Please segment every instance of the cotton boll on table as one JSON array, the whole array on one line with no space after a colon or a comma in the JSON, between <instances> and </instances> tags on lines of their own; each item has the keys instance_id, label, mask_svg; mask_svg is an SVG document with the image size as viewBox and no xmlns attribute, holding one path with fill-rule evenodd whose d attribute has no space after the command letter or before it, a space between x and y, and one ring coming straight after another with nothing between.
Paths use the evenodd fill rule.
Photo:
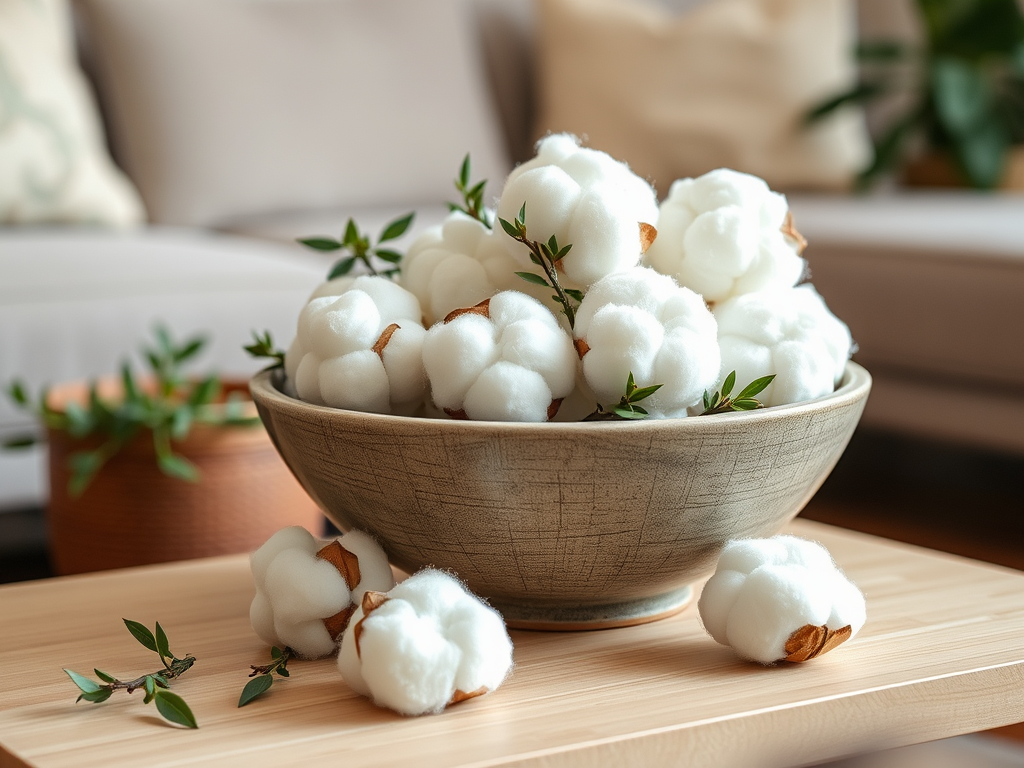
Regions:
<instances>
[{"instance_id":1,"label":"cotton boll on table","mask_svg":"<svg viewBox=\"0 0 1024 768\"><path fill-rule=\"evenodd\" d=\"M512 645L500 614L470 593L453 577L444 572L428 569L417 573L385 594L366 594L344 635L338 659L338 667L346 683L356 692L373 699L375 703L406 715L416 715L439 712L449 705L492 692L502 684L512 668Z\"/></svg>"},{"instance_id":2,"label":"cotton boll on table","mask_svg":"<svg viewBox=\"0 0 1024 768\"><path fill-rule=\"evenodd\" d=\"M743 658L765 664L787 661L806 661L834 649L857 634L867 618L863 594L838 569L827 550L819 544L792 536L782 535L771 538L730 541L723 550L715 573L705 586L699 601L700 616L706 630L719 643L730 646Z\"/></svg>"},{"instance_id":3,"label":"cotton boll on table","mask_svg":"<svg viewBox=\"0 0 1024 768\"><path fill-rule=\"evenodd\" d=\"M386 591L394 585L394 577L384 551L369 535L353 530L336 540L320 541L302 527L294 526L280 530L249 557L256 591L250 610L251 623L258 636L270 646L289 647L304 658L317 658L334 653L337 640L366 591Z\"/></svg>"}]
</instances>

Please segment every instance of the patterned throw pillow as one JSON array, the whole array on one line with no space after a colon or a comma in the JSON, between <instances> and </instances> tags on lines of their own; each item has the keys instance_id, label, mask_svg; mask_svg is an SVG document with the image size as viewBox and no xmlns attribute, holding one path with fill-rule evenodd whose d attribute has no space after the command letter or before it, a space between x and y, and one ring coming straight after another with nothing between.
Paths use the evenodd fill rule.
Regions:
<instances>
[{"instance_id":1,"label":"patterned throw pillow","mask_svg":"<svg viewBox=\"0 0 1024 768\"><path fill-rule=\"evenodd\" d=\"M0 5L0 224L82 223L124 226L142 222L144 215L139 196L107 155L96 109L85 80L76 63L69 11L65 0L1 0Z\"/></svg>"}]
</instances>

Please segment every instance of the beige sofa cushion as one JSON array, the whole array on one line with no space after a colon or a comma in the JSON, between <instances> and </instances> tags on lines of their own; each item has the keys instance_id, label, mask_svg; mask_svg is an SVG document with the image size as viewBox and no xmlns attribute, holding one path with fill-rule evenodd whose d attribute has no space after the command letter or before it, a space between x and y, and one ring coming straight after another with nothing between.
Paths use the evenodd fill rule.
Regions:
<instances>
[{"instance_id":1,"label":"beige sofa cushion","mask_svg":"<svg viewBox=\"0 0 1024 768\"><path fill-rule=\"evenodd\" d=\"M392 203L399 205L451 198L451 182L466 151L471 152L477 177L501 178L509 166L484 81L477 43L462 0L79 0L86 43L97 72L98 86L109 111L112 135L122 162L139 187L154 222L217 226L226 220L268 211Z\"/></svg>"},{"instance_id":2,"label":"beige sofa cushion","mask_svg":"<svg viewBox=\"0 0 1024 768\"><path fill-rule=\"evenodd\" d=\"M90 92L76 62L66 0L3 0L0 4L0 225L50 222L125 225L140 222L144 216L138 196L107 155L98 116Z\"/></svg>"},{"instance_id":3,"label":"beige sofa cushion","mask_svg":"<svg viewBox=\"0 0 1024 768\"><path fill-rule=\"evenodd\" d=\"M648 0L539 0L538 77L540 103L536 133L567 131L586 137L589 145L628 162L637 173L652 180L664 195L673 179L697 175L724 166L762 176L776 189L846 187L868 157L869 144L860 112L846 111L812 129L803 129L802 117L813 104L850 84L856 76L850 52L856 35L852 8L848 0L713 0L678 14Z\"/></svg>"}]
</instances>

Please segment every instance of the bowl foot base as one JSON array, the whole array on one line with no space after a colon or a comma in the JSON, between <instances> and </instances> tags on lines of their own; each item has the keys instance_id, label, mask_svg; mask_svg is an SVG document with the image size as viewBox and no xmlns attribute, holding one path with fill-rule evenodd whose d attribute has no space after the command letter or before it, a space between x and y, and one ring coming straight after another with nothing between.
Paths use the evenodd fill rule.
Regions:
<instances>
[{"instance_id":1,"label":"bowl foot base","mask_svg":"<svg viewBox=\"0 0 1024 768\"><path fill-rule=\"evenodd\" d=\"M509 628L530 630L561 631L596 630L632 626L651 622L672 616L685 608L693 600L693 590L690 585L649 598L608 604L589 605L546 606L497 601L491 600L490 604L500 612Z\"/></svg>"}]
</instances>

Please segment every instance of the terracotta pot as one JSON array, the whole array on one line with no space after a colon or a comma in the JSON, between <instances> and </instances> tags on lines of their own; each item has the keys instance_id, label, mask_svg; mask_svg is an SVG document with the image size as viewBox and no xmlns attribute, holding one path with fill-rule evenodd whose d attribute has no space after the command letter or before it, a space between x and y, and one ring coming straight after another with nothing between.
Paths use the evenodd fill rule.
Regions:
<instances>
[{"instance_id":1,"label":"terracotta pot","mask_svg":"<svg viewBox=\"0 0 1024 768\"><path fill-rule=\"evenodd\" d=\"M945 154L938 153L929 153L907 163L903 170L902 182L908 186L919 187L961 188L968 186L961 173ZM1024 146L1012 148L1007 160L1007 166L998 188L1004 191L1024 191Z\"/></svg>"},{"instance_id":2,"label":"terracotta pot","mask_svg":"<svg viewBox=\"0 0 1024 768\"><path fill-rule=\"evenodd\" d=\"M250 551L282 527L299 524L316 533L323 527L323 515L282 462L263 427L214 427L195 424L186 440L174 444L174 450L195 464L203 475L197 484L168 477L158 469L150 432L143 432L105 464L79 498L71 498L68 492L70 454L97 446L98 442L78 440L61 431L49 430L50 500L48 515L51 561L59 575ZM69 384L52 390L50 404L58 408L72 399L83 401L87 390L84 384ZM229 388L247 392L247 384L233 383Z\"/></svg>"}]
</instances>

